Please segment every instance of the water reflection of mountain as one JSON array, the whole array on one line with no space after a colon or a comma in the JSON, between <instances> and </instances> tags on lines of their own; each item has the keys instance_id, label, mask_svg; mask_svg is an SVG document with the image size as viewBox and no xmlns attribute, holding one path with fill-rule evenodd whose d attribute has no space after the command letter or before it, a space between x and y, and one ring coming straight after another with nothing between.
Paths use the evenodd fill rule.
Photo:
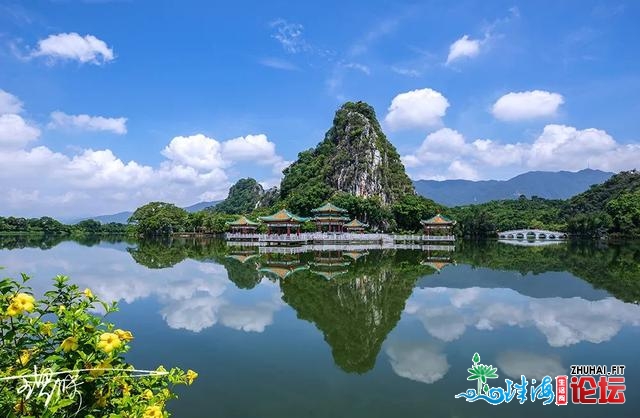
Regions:
<instances>
[{"instance_id":1,"label":"water reflection of mountain","mask_svg":"<svg viewBox=\"0 0 640 418\"><path fill-rule=\"evenodd\" d=\"M549 272L568 272L584 280L597 289L603 289L622 301L636 303L640 302L640 243L608 244L596 244L592 242L569 242L564 245L531 248L512 246L495 242L475 243L462 242L456 253L456 258L460 264L467 264L473 267L482 267L497 271L519 272L522 277L528 274L536 275ZM536 277L534 281L518 281L506 275L494 274L486 274L486 279L481 284L473 283L482 287L507 287L515 290L522 294L537 297L548 297L551 293L556 292L555 296L564 297L579 296L589 300L605 298L605 293L582 289L565 285L561 287L555 286L552 276ZM454 279L446 282L446 287L461 288L468 287L463 276L458 278L459 283ZM430 285L425 280L420 285Z\"/></svg>"},{"instance_id":2,"label":"water reflection of mountain","mask_svg":"<svg viewBox=\"0 0 640 418\"><path fill-rule=\"evenodd\" d=\"M334 359L337 365L347 372L363 373L373 368L382 344L388 334L396 325L415 284L419 277L434 272L431 268L420 265L420 253L396 251L380 251L368 255L350 264L348 271L330 280L326 280L323 276L311 271L300 272L281 282L284 301L296 310L299 318L314 323L323 334L327 343L331 346Z\"/></svg>"}]
</instances>

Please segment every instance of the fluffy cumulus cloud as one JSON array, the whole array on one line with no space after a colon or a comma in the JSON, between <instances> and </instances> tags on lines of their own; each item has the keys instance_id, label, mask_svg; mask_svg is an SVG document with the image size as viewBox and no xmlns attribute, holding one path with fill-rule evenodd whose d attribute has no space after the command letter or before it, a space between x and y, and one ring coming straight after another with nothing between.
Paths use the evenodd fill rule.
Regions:
<instances>
[{"instance_id":1,"label":"fluffy cumulus cloud","mask_svg":"<svg viewBox=\"0 0 640 418\"><path fill-rule=\"evenodd\" d=\"M513 379L520 379L521 375L525 375L529 378L534 378L541 381L544 376L555 376L567 374L568 368L562 365L561 360L557 357L553 355L543 355L536 353L517 351L507 351L498 354L497 361L497 367L509 377Z\"/></svg>"},{"instance_id":2,"label":"fluffy cumulus cloud","mask_svg":"<svg viewBox=\"0 0 640 418\"><path fill-rule=\"evenodd\" d=\"M23 108L23 103L15 96L10 93L0 89L0 114L17 114L22 112Z\"/></svg>"},{"instance_id":3,"label":"fluffy cumulus cloud","mask_svg":"<svg viewBox=\"0 0 640 418\"><path fill-rule=\"evenodd\" d=\"M472 39L467 35L463 36L450 45L449 52L446 62L447 65L457 60L464 58L472 58L476 56L480 53L480 48L483 40L476 39Z\"/></svg>"},{"instance_id":4,"label":"fluffy cumulus cloud","mask_svg":"<svg viewBox=\"0 0 640 418\"><path fill-rule=\"evenodd\" d=\"M24 146L28 143L37 139L40 135L40 129L26 120L20 114L23 110L23 104L17 97L10 93L0 89L0 150L4 150L14 148L20 148Z\"/></svg>"},{"instance_id":5,"label":"fluffy cumulus cloud","mask_svg":"<svg viewBox=\"0 0 640 418\"><path fill-rule=\"evenodd\" d=\"M84 63L101 64L114 60L114 52L104 41L92 35L88 35L82 36L77 33L61 33L59 34L51 35L46 38L39 41L37 46L31 53L31 57L45 57L54 60L72 60L84 64Z\"/></svg>"},{"instance_id":6,"label":"fluffy cumulus cloud","mask_svg":"<svg viewBox=\"0 0 640 418\"><path fill-rule=\"evenodd\" d=\"M21 147L30 142L37 139L40 135L40 130L23 119L20 115L14 114L5 114L0 116L0 149L7 148Z\"/></svg>"},{"instance_id":7,"label":"fluffy cumulus cloud","mask_svg":"<svg viewBox=\"0 0 640 418\"><path fill-rule=\"evenodd\" d=\"M415 151L402 157L404 163L413 178L446 179L466 179L473 180L487 178L497 172L503 172L509 175L521 172L523 167L533 170L566 170L577 171L588 167L614 172L637 168L640 160L640 144L621 144L604 131L590 128L581 130L570 126L552 124L545 126L540 134L531 142L505 143L489 139L466 140L460 132L448 128L444 128L429 134Z\"/></svg>"},{"instance_id":8,"label":"fluffy cumulus cloud","mask_svg":"<svg viewBox=\"0 0 640 418\"><path fill-rule=\"evenodd\" d=\"M64 219L130 210L150 201L162 200L185 206L199 201L223 199L227 194L230 183L228 170L234 170L239 166L257 161L268 169L265 175L270 179L279 175L288 162L276 153L275 144L264 135L251 135L220 141L201 134L174 137L160 153L166 158L156 167L122 159L108 149L83 149L70 155L52 150L44 146L27 146L39 137L41 131L16 114L2 114L0 118L0 186L8 192L0 195L0 215L42 216L47 215L60 217ZM114 133L126 128L118 122L104 118L63 115L53 117L55 125L83 129L111 129ZM5 100L14 110L18 110L15 100Z\"/></svg>"},{"instance_id":9,"label":"fluffy cumulus cloud","mask_svg":"<svg viewBox=\"0 0 640 418\"><path fill-rule=\"evenodd\" d=\"M453 341L462 337L469 328L490 332L506 327L534 328L543 335L550 347L563 347L585 342L596 344L611 340L624 326L640 327L640 307L622 302L612 297L593 301L577 298L533 298L518 293L511 289L471 288L462 289L444 288L425 288L416 290L408 301L405 309L405 313L418 319L432 336L446 342ZM548 363L535 368L537 372L555 369L556 364ZM503 364L512 365L516 360L513 356L503 359Z\"/></svg>"},{"instance_id":10,"label":"fluffy cumulus cloud","mask_svg":"<svg viewBox=\"0 0 640 418\"><path fill-rule=\"evenodd\" d=\"M431 384L443 378L449 369L449 365L445 354L439 352L433 347L429 345L410 343L403 343L392 341L386 346L386 351L393 370L398 376L424 383Z\"/></svg>"},{"instance_id":11,"label":"fluffy cumulus cloud","mask_svg":"<svg viewBox=\"0 0 640 418\"><path fill-rule=\"evenodd\" d=\"M116 118L111 118L99 116L90 116L85 114L75 115L70 115L60 111L55 111L50 114L51 120L47 127L51 129L75 129L85 131L106 131L121 135L126 134L127 130L126 125L127 118L122 117Z\"/></svg>"},{"instance_id":12,"label":"fluffy cumulus cloud","mask_svg":"<svg viewBox=\"0 0 640 418\"><path fill-rule=\"evenodd\" d=\"M559 108L564 102L563 96L557 93L538 90L518 92L512 92L502 96L492 105L492 113L496 118L506 121L514 121L550 117L554 116Z\"/></svg>"},{"instance_id":13,"label":"fluffy cumulus cloud","mask_svg":"<svg viewBox=\"0 0 640 418\"><path fill-rule=\"evenodd\" d=\"M442 119L445 115L449 104L448 100L439 92L429 88L424 88L402 93L394 97L388 110L385 121L389 128L396 130L418 128L430 128L438 126L442 124Z\"/></svg>"}]
</instances>

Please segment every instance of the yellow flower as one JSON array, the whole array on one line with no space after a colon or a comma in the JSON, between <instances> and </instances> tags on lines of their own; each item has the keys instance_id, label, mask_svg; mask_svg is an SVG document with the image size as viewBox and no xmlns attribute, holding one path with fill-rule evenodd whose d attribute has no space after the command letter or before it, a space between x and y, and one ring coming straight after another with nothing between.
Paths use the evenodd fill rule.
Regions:
<instances>
[{"instance_id":1,"label":"yellow flower","mask_svg":"<svg viewBox=\"0 0 640 418\"><path fill-rule=\"evenodd\" d=\"M31 354L30 350L22 350L22 351L19 357L19 362L22 366L26 366L29 361L31 358Z\"/></svg>"},{"instance_id":2,"label":"yellow flower","mask_svg":"<svg viewBox=\"0 0 640 418\"><path fill-rule=\"evenodd\" d=\"M159 406L154 406L156 405L147 407L144 413L143 418L161 418L163 417L162 408Z\"/></svg>"},{"instance_id":3,"label":"yellow flower","mask_svg":"<svg viewBox=\"0 0 640 418\"><path fill-rule=\"evenodd\" d=\"M153 397L153 393L150 389L146 389L142 394L142 396L143 398L148 400L152 398Z\"/></svg>"},{"instance_id":4,"label":"yellow flower","mask_svg":"<svg viewBox=\"0 0 640 418\"><path fill-rule=\"evenodd\" d=\"M46 336L50 336L52 335L52 331L54 324L50 322L46 322L42 324L41 323L40 329L41 333Z\"/></svg>"},{"instance_id":5,"label":"yellow flower","mask_svg":"<svg viewBox=\"0 0 640 418\"><path fill-rule=\"evenodd\" d=\"M93 299L94 297L93 293L92 292L89 288L85 288L83 292L85 296L89 299Z\"/></svg>"},{"instance_id":6,"label":"yellow flower","mask_svg":"<svg viewBox=\"0 0 640 418\"><path fill-rule=\"evenodd\" d=\"M94 377L98 377L104 374L105 370L100 370L103 369L111 369L110 365L111 366L110 360L105 360L98 364L96 367L89 371L90 375Z\"/></svg>"},{"instance_id":7,"label":"yellow flower","mask_svg":"<svg viewBox=\"0 0 640 418\"><path fill-rule=\"evenodd\" d=\"M116 329L114 332L118 337L121 340L128 342L134 339L133 334L129 331L125 331L121 329Z\"/></svg>"},{"instance_id":8,"label":"yellow flower","mask_svg":"<svg viewBox=\"0 0 640 418\"><path fill-rule=\"evenodd\" d=\"M73 351L77 349L78 347L78 341L76 337L69 337L62 341L60 348L61 347L65 352Z\"/></svg>"},{"instance_id":9,"label":"yellow flower","mask_svg":"<svg viewBox=\"0 0 640 418\"><path fill-rule=\"evenodd\" d=\"M15 296L12 299L6 313L10 316L14 316L23 312L23 311L32 312L34 309L35 298L28 294L24 293L20 293Z\"/></svg>"},{"instance_id":10,"label":"yellow flower","mask_svg":"<svg viewBox=\"0 0 640 418\"><path fill-rule=\"evenodd\" d=\"M131 386L124 382L122 385L122 392L124 396L130 396Z\"/></svg>"},{"instance_id":11,"label":"yellow flower","mask_svg":"<svg viewBox=\"0 0 640 418\"><path fill-rule=\"evenodd\" d=\"M193 370L189 369L186 374L187 383L190 385L192 384L194 380L198 377L198 373L194 372Z\"/></svg>"},{"instance_id":12,"label":"yellow flower","mask_svg":"<svg viewBox=\"0 0 640 418\"><path fill-rule=\"evenodd\" d=\"M7 308L6 313L9 316L14 316L20 313L21 312L18 308L18 307L12 304Z\"/></svg>"},{"instance_id":13,"label":"yellow flower","mask_svg":"<svg viewBox=\"0 0 640 418\"><path fill-rule=\"evenodd\" d=\"M97 347L102 350L106 353L109 353L115 349L121 347L121 340L116 334L112 333L103 333L100 337Z\"/></svg>"}]
</instances>

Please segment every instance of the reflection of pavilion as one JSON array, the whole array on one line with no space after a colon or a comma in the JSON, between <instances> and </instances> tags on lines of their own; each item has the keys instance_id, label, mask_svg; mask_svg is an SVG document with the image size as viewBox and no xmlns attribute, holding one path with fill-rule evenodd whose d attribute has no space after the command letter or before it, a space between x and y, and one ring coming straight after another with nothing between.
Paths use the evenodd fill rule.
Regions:
<instances>
[{"instance_id":1,"label":"reflection of pavilion","mask_svg":"<svg viewBox=\"0 0 640 418\"><path fill-rule=\"evenodd\" d=\"M419 263L422 265L428 266L434 269L438 273L440 273L442 269L451 264L455 265L456 263L452 258L449 251L444 249L434 249L428 248L425 254L427 256Z\"/></svg>"},{"instance_id":2,"label":"reflection of pavilion","mask_svg":"<svg viewBox=\"0 0 640 418\"><path fill-rule=\"evenodd\" d=\"M455 265L455 261L442 259L442 260L432 258L432 259L423 260L420 264L423 265L431 267L439 273L440 273L443 268L451 264Z\"/></svg>"},{"instance_id":3,"label":"reflection of pavilion","mask_svg":"<svg viewBox=\"0 0 640 418\"><path fill-rule=\"evenodd\" d=\"M326 279L331 279L337 276L348 272L348 266L352 263L343 257L342 251L315 251L313 261L309 262L310 271L320 275Z\"/></svg>"},{"instance_id":4,"label":"reflection of pavilion","mask_svg":"<svg viewBox=\"0 0 640 418\"><path fill-rule=\"evenodd\" d=\"M350 258L354 261L356 261L360 258L365 256L369 254L369 252L367 251L343 251L343 256L349 257Z\"/></svg>"},{"instance_id":5,"label":"reflection of pavilion","mask_svg":"<svg viewBox=\"0 0 640 418\"><path fill-rule=\"evenodd\" d=\"M292 254L280 254L270 253L262 256L258 271L264 274L272 281L282 280L294 273L299 271L308 270L309 267L302 263L298 255Z\"/></svg>"},{"instance_id":6,"label":"reflection of pavilion","mask_svg":"<svg viewBox=\"0 0 640 418\"><path fill-rule=\"evenodd\" d=\"M230 252L225 258L233 259L242 263L244 263L257 257L259 257L259 253L257 252L255 247L250 247L246 248L242 247L233 247Z\"/></svg>"}]
</instances>

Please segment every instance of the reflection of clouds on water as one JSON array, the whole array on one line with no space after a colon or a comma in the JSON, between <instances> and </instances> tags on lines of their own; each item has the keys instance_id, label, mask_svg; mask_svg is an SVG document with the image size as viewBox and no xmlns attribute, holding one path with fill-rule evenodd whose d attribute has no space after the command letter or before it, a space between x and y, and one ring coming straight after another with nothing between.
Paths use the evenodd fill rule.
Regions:
<instances>
[{"instance_id":1,"label":"reflection of clouds on water","mask_svg":"<svg viewBox=\"0 0 640 418\"><path fill-rule=\"evenodd\" d=\"M405 308L405 313L417 317L432 336L444 341L452 341L463 335L467 327L490 331L505 326L534 327L544 334L549 345L555 347L567 346L585 341L593 343L600 343L609 340L616 335L623 326L640 326L640 306L624 303L612 297L595 301L590 301L580 298L532 298L518 293L510 289L469 288L465 289L437 288L415 289Z\"/></svg>"},{"instance_id":2,"label":"reflection of clouds on water","mask_svg":"<svg viewBox=\"0 0 640 418\"><path fill-rule=\"evenodd\" d=\"M552 356L526 352L514 351L508 351L498 354L497 360L497 366L501 372L505 373L509 377L513 379L520 379L520 375L525 375L529 379L534 378L540 381L546 375L554 377L558 375L565 375L568 371L561 363L559 358Z\"/></svg>"},{"instance_id":3,"label":"reflection of clouds on water","mask_svg":"<svg viewBox=\"0 0 640 418\"><path fill-rule=\"evenodd\" d=\"M251 291L250 303L246 301L246 291L237 289L228 279L226 270L223 265L186 260L169 269L149 269L134 263L128 253L109 248L96 247L88 248L72 245L62 245L47 251L27 249L16 252L0 252L0 265L6 265L9 270L2 273L17 276L18 271L11 270L9 266L20 266L21 271L34 274L33 286L36 294L41 294L51 286L51 278L58 274L67 274L81 289L88 287L99 297L107 301L124 301L130 304L148 297L156 298L162 307L160 313L169 327L199 332L218 323L233 329L251 332L263 332L267 326L273 323L274 314L282 308L281 294L278 286L265 279Z\"/></svg>"},{"instance_id":4,"label":"reflection of clouds on water","mask_svg":"<svg viewBox=\"0 0 640 418\"><path fill-rule=\"evenodd\" d=\"M405 343L393 341L387 345L386 352L389 357L392 368L397 375L412 380L430 384L442 379L448 371L449 367L446 357L443 353L438 352L436 348L430 345L411 343Z\"/></svg>"}]
</instances>

